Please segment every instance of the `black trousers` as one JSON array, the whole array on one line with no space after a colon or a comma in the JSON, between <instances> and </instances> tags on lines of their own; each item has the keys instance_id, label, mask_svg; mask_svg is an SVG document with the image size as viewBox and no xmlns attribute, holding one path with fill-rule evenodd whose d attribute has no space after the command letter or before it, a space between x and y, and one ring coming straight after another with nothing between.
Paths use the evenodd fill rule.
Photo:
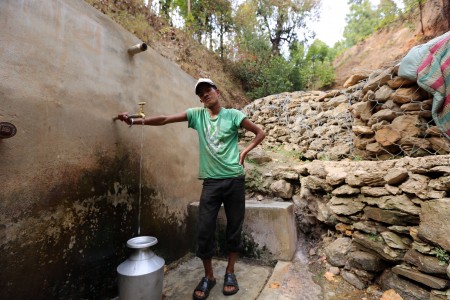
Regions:
<instances>
[{"instance_id":1,"label":"black trousers","mask_svg":"<svg viewBox=\"0 0 450 300\"><path fill-rule=\"evenodd\" d=\"M208 259L213 257L215 253L215 235L217 216L220 208L223 203L227 220L226 233L226 243L228 252L239 252L241 249L241 235L245 212L245 176L239 176L241 177L222 179L205 179L203 183L203 187L200 199L198 222L198 246L196 255L202 259Z\"/></svg>"}]
</instances>

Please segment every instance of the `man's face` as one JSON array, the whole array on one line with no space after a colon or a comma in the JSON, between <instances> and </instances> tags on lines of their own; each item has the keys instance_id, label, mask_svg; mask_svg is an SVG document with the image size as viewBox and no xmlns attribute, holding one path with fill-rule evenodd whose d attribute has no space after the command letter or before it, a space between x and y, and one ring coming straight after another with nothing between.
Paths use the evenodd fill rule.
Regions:
<instances>
[{"instance_id":1,"label":"man's face","mask_svg":"<svg viewBox=\"0 0 450 300\"><path fill-rule=\"evenodd\" d=\"M200 99L200 100L207 108L211 107L217 103L220 94L219 91L212 86L208 84L201 84L198 89L198 95Z\"/></svg>"}]
</instances>

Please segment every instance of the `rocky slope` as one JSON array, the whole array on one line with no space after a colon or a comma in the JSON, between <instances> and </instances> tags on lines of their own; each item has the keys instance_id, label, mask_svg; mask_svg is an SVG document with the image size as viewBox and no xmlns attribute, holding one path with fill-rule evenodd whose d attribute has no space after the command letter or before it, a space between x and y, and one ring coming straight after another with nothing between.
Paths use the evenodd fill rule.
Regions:
<instances>
[{"instance_id":1,"label":"rocky slope","mask_svg":"<svg viewBox=\"0 0 450 300\"><path fill-rule=\"evenodd\" d=\"M336 88L342 87L347 78L355 72L368 74L378 69L397 62L414 46L425 42L450 30L450 20L449 15L450 5L450 1L444 0L428 0L425 4L421 17L418 10L409 20L405 19L400 20L391 26L375 33L370 37L344 52L344 53L335 60L334 65L336 69Z\"/></svg>"}]
</instances>

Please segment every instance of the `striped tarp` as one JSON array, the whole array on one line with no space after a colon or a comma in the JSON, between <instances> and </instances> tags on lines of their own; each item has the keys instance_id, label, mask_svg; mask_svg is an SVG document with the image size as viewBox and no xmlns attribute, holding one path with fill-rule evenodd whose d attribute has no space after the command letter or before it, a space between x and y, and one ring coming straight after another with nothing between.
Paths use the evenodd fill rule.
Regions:
<instances>
[{"instance_id":1,"label":"striped tarp","mask_svg":"<svg viewBox=\"0 0 450 300\"><path fill-rule=\"evenodd\" d=\"M433 95L432 112L433 119L445 136L450 139L450 32L446 32L434 45L430 47L428 53L424 57L417 70L417 81L418 85Z\"/></svg>"}]
</instances>

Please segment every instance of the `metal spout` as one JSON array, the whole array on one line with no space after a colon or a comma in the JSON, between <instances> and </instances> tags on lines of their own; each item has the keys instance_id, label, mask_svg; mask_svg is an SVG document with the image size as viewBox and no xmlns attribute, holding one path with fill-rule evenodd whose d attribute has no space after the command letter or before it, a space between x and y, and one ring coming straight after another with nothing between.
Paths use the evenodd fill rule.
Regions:
<instances>
[{"instance_id":1,"label":"metal spout","mask_svg":"<svg viewBox=\"0 0 450 300\"><path fill-rule=\"evenodd\" d=\"M4 139L13 137L16 133L17 132L17 128L12 123L6 122L0 122L0 139Z\"/></svg>"},{"instance_id":2,"label":"metal spout","mask_svg":"<svg viewBox=\"0 0 450 300\"><path fill-rule=\"evenodd\" d=\"M147 49L148 48L146 43L139 43L141 44L137 44L129 48L128 51L129 54L132 55L142 52L146 51Z\"/></svg>"},{"instance_id":3,"label":"metal spout","mask_svg":"<svg viewBox=\"0 0 450 300\"><path fill-rule=\"evenodd\" d=\"M147 102L139 102L138 104L140 107L139 112L135 114L127 116L130 118L145 118L144 108L143 108L146 103Z\"/></svg>"},{"instance_id":4,"label":"metal spout","mask_svg":"<svg viewBox=\"0 0 450 300\"><path fill-rule=\"evenodd\" d=\"M138 105L140 106L139 110L140 111L135 114L129 115L128 114L128 118L132 119L139 118L145 118L144 108L144 104L145 106L146 102L139 102ZM114 116L113 121L115 121L119 118Z\"/></svg>"}]
</instances>

